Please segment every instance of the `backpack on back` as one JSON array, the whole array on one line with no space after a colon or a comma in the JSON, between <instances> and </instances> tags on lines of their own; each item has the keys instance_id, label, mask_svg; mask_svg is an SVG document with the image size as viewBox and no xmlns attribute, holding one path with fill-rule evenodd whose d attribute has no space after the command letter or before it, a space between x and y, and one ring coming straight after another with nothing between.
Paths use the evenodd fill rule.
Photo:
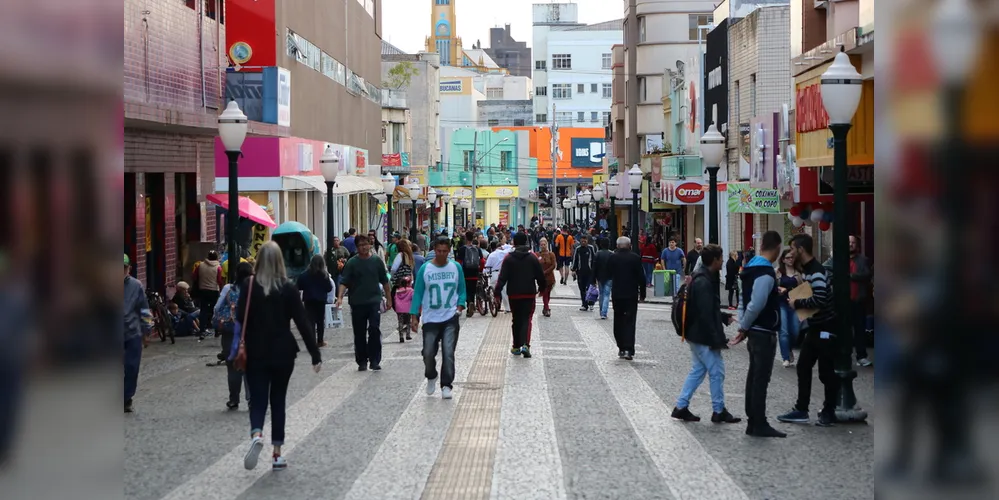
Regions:
<instances>
[{"instance_id":1,"label":"backpack on back","mask_svg":"<svg viewBox=\"0 0 999 500\"><path fill-rule=\"evenodd\" d=\"M234 324L233 312L239 299L239 288L234 284L231 285L221 306L215 313L213 320L217 329L225 327L232 327Z\"/></svg>"},{"instance_id":2,"label":"backpack on back","mask_svg":"<svg viewBox=\"0 0 999 500\"><path fill-rule=\"evenodd\" d=\"M480 249L472 246L464 246L463 253L462 268L466 277L471 275L474 276L478 274L479 270L479 265L481 257Z\"/></svg>"},{"instance_id":3,"label":"backpack on back","mask_svg":"<svg viewBox=\"0 0 999 500\"><path fill-rule=\"evenodd\" d=\"M671 314L671 319L678 337L679 335L682 341L685 341L686 328L690 326L687 319L687 310L689 303L688 296L689 288L687 283L680 286L673 303Z\"/></svg>"}]
</instances>

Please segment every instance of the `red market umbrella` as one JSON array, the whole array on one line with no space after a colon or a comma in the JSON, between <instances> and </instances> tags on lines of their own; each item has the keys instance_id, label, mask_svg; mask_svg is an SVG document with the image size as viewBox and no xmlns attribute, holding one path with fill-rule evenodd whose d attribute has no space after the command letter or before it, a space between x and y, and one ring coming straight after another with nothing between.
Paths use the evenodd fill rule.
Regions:
<instances>
[{"instance_id":1,"label":"red market umbrella","mask_svg":"<svg viewBox=\"0 0 999 500\"><path fill-rule=\"evenodd\" d=\"M272 228L277 227L277 225L268 214L265 209L255 202L244 196L239 196L238 210L239 216L246 218L252 221ZM210 194L205 198L209 201L223 208L228 209L229 200L228 195Z\"/></svg>"}]
</instances>

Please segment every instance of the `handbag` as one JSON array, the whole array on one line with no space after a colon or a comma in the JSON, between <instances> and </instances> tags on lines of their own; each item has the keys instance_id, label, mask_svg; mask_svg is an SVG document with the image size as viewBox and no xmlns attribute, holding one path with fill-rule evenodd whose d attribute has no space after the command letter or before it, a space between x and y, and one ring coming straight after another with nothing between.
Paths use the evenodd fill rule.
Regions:
<instances>
[{"instance_id":1,"label":"handbag","mask_svg":"<svg viewBox=\"0 0 999 500\"><path fill-rule=\"evenodd\" d=\"M236 355L233 361L233 365L236 370L241 372L245 371L247 360L245 345L245 330L247 327L247 322L249 310L250 310L254 278L252 275L249 280L247 300L247 303L243 318L241 325L242 329Z\"/></svg>"}]
</instances>

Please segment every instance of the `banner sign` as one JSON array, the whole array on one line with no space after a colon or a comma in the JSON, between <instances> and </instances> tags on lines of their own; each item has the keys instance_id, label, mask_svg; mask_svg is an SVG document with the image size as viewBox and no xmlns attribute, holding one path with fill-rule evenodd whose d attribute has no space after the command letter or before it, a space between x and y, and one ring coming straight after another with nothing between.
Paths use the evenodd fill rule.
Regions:
<instances>
[{"instance_id":1,"label":"banner sign","mask_svg":"<svg viewBox=\"0 0 999 500\"><path fill-rule=\"evenodd\" d=\"M572 154L571 159L571 167L595 168L602 167L603 163L603 156L605 152L605 143L602 139L586 138L571 138L571 145Z\"/></svg>"},{"instance_id":2,"label":"banner sign","mask_svg":"<svg viewBox=\"0 0 999 500\"><path fill-rule=\"evenodd\" d=\"M781 213L779 192L775 189L763 188L754 188L748 183L743 182L739 183L729 182L727 186L728 208L729 213L775 214Z\"/></svg>"},{"instance_id":3,"label":"banner sign","mask_svg":"<svg viewBox=\"0 0 999 500\"><path fill-rule=\"evenodd\" d=\"M463 93L463 81L459 79L460 80L449 80L440 82L440 93Z\"/></svg>"}]
</instances>

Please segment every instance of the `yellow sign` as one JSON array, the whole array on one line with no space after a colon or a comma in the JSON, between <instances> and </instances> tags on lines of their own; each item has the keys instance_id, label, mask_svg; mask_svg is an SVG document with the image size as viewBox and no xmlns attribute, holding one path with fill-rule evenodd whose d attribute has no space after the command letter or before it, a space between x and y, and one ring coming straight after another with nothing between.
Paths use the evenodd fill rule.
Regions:
<instances>
[{"instance_id":1,"label":"yellow sign","mask_svg":"<svg viewBox=\"0 0 999 500\"><path fill-rule=\"evenodd\" d=\"M606 179L606 174L602 173L595 173L592 177L592 182L594 186L604 183Z\"/></svg>"},{"instance_id":2,"label":"yellow sign","mask_svg":"<svg viewBox=\"0 0 999 500\"><path fill-rule=\"evenodd\" d=\"M477 199L504 199L515 198L519 196L519 186L478 186L475 193ZM452 187L437 188L440 190L446 191L454 197L471 197L471 189L466 187Z\"/></svg>"},{"instance_id":3,"label":"yellow sign","mask_svg":"<svg viewBox=\"0 0 999 500\"><path fill-rule=\"evenodd\" d=\"M832 136L831 132L828 128L828 118L823 109L819 87L822 73L829 67L830 63L816 67L795 77L795 97L796 101L795 122L790 124L794 129L798 167L810 167L831 166L833 162L833 152L828 143ZM874 163L874 80L866 80L863 84L863 90L861 100L852 122L852 126L847 136L848 158L848 165L870 165ZM859 70L860 58L854 57L850 60Z\"/></svg>"}]
</instances>

